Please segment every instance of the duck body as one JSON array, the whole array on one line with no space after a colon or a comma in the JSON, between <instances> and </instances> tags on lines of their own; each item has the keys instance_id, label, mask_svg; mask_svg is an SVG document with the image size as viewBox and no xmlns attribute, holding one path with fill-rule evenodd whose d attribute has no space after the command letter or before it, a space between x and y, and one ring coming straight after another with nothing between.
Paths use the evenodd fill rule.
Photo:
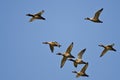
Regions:
<instances>
[{"instance_id":1,"label":"duck body","mask_svg":"<svg viewBox=\"0 0 120 80\"><path fill-rule=\"evenodd\" d=\"M81 76L88 77L88 75L87 74L82 72L78 72L76 76L77 78Z\"/></svg>"},{"instance_id":2,"label":"duck body","mask_svg":"<svg viewBox=\"0 0 120 80\"><path fill-rule=\"evenodd\" d=\"M85 20L89 20L96 23L103 23L103 21L98 20L100 19L89 18L85 18Z\"/></svg>"}]
</instances>

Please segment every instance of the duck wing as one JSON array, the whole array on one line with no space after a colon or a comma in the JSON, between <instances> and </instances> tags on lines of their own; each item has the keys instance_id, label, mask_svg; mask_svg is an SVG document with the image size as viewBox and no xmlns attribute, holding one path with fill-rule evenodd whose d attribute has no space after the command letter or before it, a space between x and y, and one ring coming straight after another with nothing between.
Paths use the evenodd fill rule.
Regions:
<instances>
[{"instance_id":1,"label":"duck wing","mask_svg":"<svg viewBox=\"0 0 120 80\"><path fill-rule=\"evenodd\" d=\"M31 22L36 19L33 17L28 21Z\"/></svg>"},{"instance_id":2,"label":"duck wing","mask_svg":"<svg viewBox=\"0 0 120 80\"><path fill-rule=\"evenodd\" d=\"M50 49L53 54L54 48L54 46L53 46L49 44Z\"/></svg>"},{"instance_id":3,"label":"duck wing","mask_svg":"<svg viewBox=\"0 0 120 80\"><path fill-rule=\"evenodd\" d=\"M73 41L69 46L66 51L66 53L69 53L70 54L73 47Z\"/></svg>"},{"instance_id":4,"label":"duck wing","mask_svg":"<svg viewBox=\"0 0 120 80\"><path fill-rule=\"evenodd\" d=\"M35 14L36 15L42 15L44 12L44 10L41 11Z\"/></svg>"},{"instance_id":5,"label":"duck wing","mask_svg":"<svg viewBox=\"0 0 120 80\"><path fill-rule=\"evenodd\" d=\"M64 65L67 59L66 57L63 57L61 61L61 65L60 67L61 69Z\"/></svg>"},{"instance_id":6,"label":"duck wing","mask_svg":"<svg viewBox=\"0 0 120 80\"><path fill-rule=\"evenodd\" d=\"M88 66L88 63L86 63L81 70L81 72L85 73L86 70Z\"/></svg>"},{"instance_id":7,"label":"duck wing","mask_svg":"<svg viewBox=\"0 0 120 80\"><path fill-rule=\"evenodd\" d=\"M96 12L94 16L94 19L99 19L99 17L101 13L103 10L103 8L102 8Z\"/></svg>"},{"instance_id":8,"label":"duck wing","mask_svg":"<svg viewBox=\"0 0 120 80\"><path fill-rule=\"evenodd\" d=\"M82 59L82 56L86 50L86 48L82 50L78 53L78 59Z\"/></svg>"},{"instance_id":9,"label":"duck wing","mask_svg":"<svg viewBox=\"0 0 120 80\"><path fill-rule=\"evenodd\" d=\"M101 54L100 57L102 57L108 50L109 49L104 49Z\"/></svg>"}]
</instances>

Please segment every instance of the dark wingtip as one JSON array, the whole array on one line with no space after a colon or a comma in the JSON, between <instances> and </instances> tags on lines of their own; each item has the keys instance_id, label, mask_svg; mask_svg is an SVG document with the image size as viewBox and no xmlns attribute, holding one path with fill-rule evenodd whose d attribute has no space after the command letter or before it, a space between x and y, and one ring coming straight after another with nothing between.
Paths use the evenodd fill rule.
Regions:
<instances>
[{"instance_id":1,"label":"dark wingtip","mask_svg":"<svg viewBox=\"0 0 120 80\"><path fill-rule=\"evenodd\" d=\"M86 51L86 48L84 48L83 51Z\"/></svg>"},{"instance_id":2,"label":"dark wingtip","mask_svg":"<svg viewBox=\"0 0 120 80\"><path fill-rule=\"evenodd\" d=\"M61 64L60 68L64 67L62 66Z\"/></svg>"},{"instance_id":3,"label":"dark wingtip","mask_svg":"<svg viewBox=\"0 0 120 80\"><path fill-rule=\"evenodd\" d=\"M70 43L73 44L73 43L74 42Z\"/></svg>"},{"instance_id":4,"label":"dark wingtip","mask_svg":"<svg viewBox=\"0 0 120 80\"><path fill-rule=\"evenodd\" d=\"M103 21L100 21L100 23L103 23Z\"/></svg>"},{"instance_id":5,"label":"dark wingtip","mask_svg":"<svg viewBox=\"0 0 120 80\"><path fill-rule=\"evenodd\" d=\"M43 20L46 20L46 18L43 18Z\"/></svg>"},{"instance_id":6,"label":"dark wingtip","mask_svg":"<svg viewBox=\"0 0 120 80\"><path fill-rule=\"evenodd\" d=\"M102 8L99 10L102 11L104 9Z\"/></svg>"},{"instance_id":7,"label":"dark wingtip","mask_svg":"<svg viewBox=\"0 0 120 80\"><path fill-rule=\"evenodd\" d=\"M54 51L51 51L52 54Z\"/></svg>"},{"instance_id":8,"label":"dark wingtip","mask_svg":"<svg viewBox=\"0 0 120 80\"><path fill-rule=\"evenodd\" d=\"M46 18L42 17L41 18L42 20L46 20Z\"/></svg>"},{"instance_id":9,"label":"dark wingtip","mask_svg":"<svg viewBox=\"0 0 120 80\"><path fill-rule=\"evenodd\" d=\"M114 49L112 50L116 52L118 50Z\"/></svg>"},{"instance_id":10,"label":"dark wingtip","mask_svg":"<svg viewBox=\"0 0 120 80\"><path fill-rule=\"evenodd\" d=\"M102 55L99 56L102 57Z\"/></svg>"},{"instance_id":11,"label":"dark wingtip","mask_svg":"<svg viewBox=\"0 0 120 80\"><path fill-rule=\"evenodd\" d=\"M85 75L88 77L89 77L89 75Z\"/></svg>"}]
</instances>

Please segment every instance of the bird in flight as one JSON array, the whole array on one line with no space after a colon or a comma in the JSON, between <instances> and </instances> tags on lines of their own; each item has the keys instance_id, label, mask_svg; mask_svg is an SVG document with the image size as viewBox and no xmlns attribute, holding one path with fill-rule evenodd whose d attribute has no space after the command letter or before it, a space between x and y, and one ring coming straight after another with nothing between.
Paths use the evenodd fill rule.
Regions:
<instances>
[{"instance_id":1,"label":"bird in flight","mask_svg":"<svg viewBox=\"0 0 120 80\"><path fill-rule=\"evenodd\" d=\"M101 13L103 10L103 8L102 8L96 12L94 16L95 17L89 18L90 17L85 18L85 20L89 20L96 23L102 23L104 22L100 20L99 17Z\"/></svg>"},{"instance_id":2,"label":"bird in flight","mask_svg":"<svg viewBox=\"0 0 120 80\"><path fill-rule=\"evenodd\" d=\"M53 54L54 51L54 47L61 47L61 46L58 42L54 41L55 42L41 42L44 44L49 44L50 49Z\"/></svg>"},{"instance_id":3,"label":"bird in flight","mask_svg":"<svg viewBox=\"0 0 120 80\"><path fill-rule=\"evenodd\" d=\"M83 61L82 58L82 57L86 50L86 48L82 50L78 53L78 55L77 59L73 60L75 59L68 59L69 61L73 61L74 66L77 67L78 64L85 64L87 63Z\"/></svg>"},{"instance_id":4,"label":"bird in flight","mask_svg":"<svg viewBox=\"0 0 120 80\"><path fill-rule=\"evenodd\" d=\"M80 77L81 76L88 77L90 76L85 73L87 72L85 72L88 67L88 63L87 62L79 72L75 71L72 71L72 73L76 73L76 78Z\"/></svg>"},{"instance_id":5,"label":"bird in flight","mask_svg":"<svg viewBox=\"0 0 120 80\"><path fill-rule=\"evenodd\" d=\"M73 47L73 41L68 47L66 51L62 54L63 53L58 53L55 55L62 55L63 57L61 61L60 69L61 68L63 67L65 63L68 58L75 58L71 53L71 51Z\"/></svg>"},{"instance_id":6,"label":"bird in flight","mask_svg":"<svg viewBox=\"0 0 120 80\"><path fill-rule=\"evenodd\" d=\"M112 47L115 45L114 43L110 45L106 45L106 46L101 44L97 46L103 47L104 49L101 54L100 57L102 57L105 53L106 55L107 51L116 51L116 49Z\"/></svg>"},{"instance_id":7,"label":"bird in flight","mask_svg":"<svg viewBox=\"0 0 120 80\"><path fill-rule=\"evenodd\" d=\"M41 11L35 14L26 14L26 16L31 16L32 18L28 21L31 22L32 22L32 21L37 19L44 20L45 20L44 16L43 18L42 15L44 12L44 10Z\"/></svg>"}]
</instances>

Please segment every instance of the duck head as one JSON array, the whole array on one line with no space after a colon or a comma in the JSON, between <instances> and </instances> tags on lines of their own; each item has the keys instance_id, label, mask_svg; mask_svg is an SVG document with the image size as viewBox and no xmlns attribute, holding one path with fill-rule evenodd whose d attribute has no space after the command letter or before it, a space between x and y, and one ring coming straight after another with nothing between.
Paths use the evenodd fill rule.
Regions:
<instances>
[{"instance_id":1,"label":"duck head","mask_svg":"<svg viewBox=\"0 0 120 80\"><path fill-rule=\"evenodd\" d=\"M30 16L34 17L34 15L30 14L26 14L26 16Z\"/></svg>"},{"instance_id":2,"label":"duck head","mask_svg":"<svg viewBox=\"0 0 120 80\"><path fill-rule=\"evenodd\" d=\"M72 73L77 73L77 71L72 71Z\"/></svg>"},{"instance_id":3,"label":"duck head","mask_svg":"<svg viewBox=\"0 0 120 80\"><path fill-rule=\"evenodd\" d=\"M61 53L56 53L56 55L64 55Z\"/></svg>"},{"instance_id":4,"label":"duck head","mask_svg":"<svg viewBox=\"0 0 120 80\"><path fill-rule=\"evenodd\" d=\"M105 49L105 46L101 44L97 46L104 47Z\"/></svg>"},{"instance_id":5,"label":"duck head","mask_svg":"<svg viewBox=\"0 0 120 80\"><path fill-rule=\"evenodd\" d=\"M67 60L75 62L74 61L76 60L70 59Z\"/></svg>"},{"instance_id":6,"label":"duck head","mask_svg":"<svg viewBox=\"0 0 120 80\"><path fill-rule=\"evenodd\" d=\"M87 17L86 19L85 17L85 20L89 20L91 19Z\"/></svg>"},{"instance_id":7,"label":"duck head","mask_svg":"<svg viewBox=\"0 0 120 80\"><path fill-rule=\"evenodd\" d=\"M48 42L41 42L44 44L48 44Z\"/></svg>"}]
</instances>

